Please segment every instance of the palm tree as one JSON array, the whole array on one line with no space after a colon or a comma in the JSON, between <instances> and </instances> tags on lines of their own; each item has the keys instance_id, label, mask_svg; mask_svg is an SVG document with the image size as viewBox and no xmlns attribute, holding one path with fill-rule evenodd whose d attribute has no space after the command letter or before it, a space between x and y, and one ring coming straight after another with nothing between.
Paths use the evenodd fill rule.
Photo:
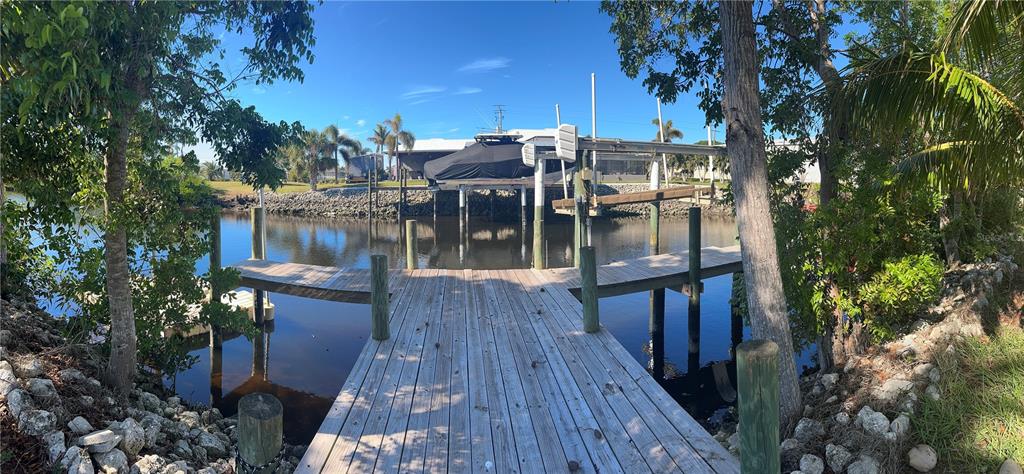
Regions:
<instances>
[{"instance_id":1,"label":"palm tree","mask_svg":"<svg viewBox=\"0 0 1024 474\"><path fill-rule=\"evenodd\" d=\"M376 145L376 151L377 155L381 155L387 145L390 136L389 127L382 123L378 123L375 128L373 133L370 138L370 141ZM374 157L373 161L376 163L378 157ZM374 171L376 171L376 166L374 166Z\"/></svg>"},{"instance_id":2,"label":"palm tree","mask_svg":"<svg viewBox=\"0 0 1024 474\"><path fill-rule=\"evenodd\" d=\"M310 190L317 191L319 174L323 166L325 159L328 155L327 151L329 147L328 141L324 133L316 130L307 130L303 135L303 139L309 172L309 180Z\"/></svg>"},{"instance_id":3,"label":"palm tree","mask_svg":"<svg viewBox=\"0 0 1024 474\"><path fill-rule=\"evenodd\" d=\"M923 148L901 162L898 167L902 177L930 176L951 189L985 185L1024 185L1024 30L1024 3L1004 0L977 0L960 3L950 22L945 38L927 50L910 44L887 57L867 53L850 62L848 78L836 113L848 115L855 127L890 136L916 132L926 132L928 141Z\"/></svg>"},{"instance_id":4,"label":"palm tree","mask_svg":"<svg viewBox=\"0 0 1024 474\"><path fill-rule=\"evenodd\" d=\"M415 142L415 136L410 132L402 129L403 120L400 114L396 113L394 117L384 122L390 129L390 133L386 145L388 149L389 157L389 171L393 165L392 158L397 158L399 147L403 148L407 151L411 151ZM397 166L400 167L400 161Z\"/></svg>"},{"instance_id":5,"label":"palm tree","mask_svg":"<svg viewBox=\"0 0 1024 474\"><path fill-rule=\"evenodd\" d=\"M339 180L338 171L342 164L346 165L346 180L347 178L347 168L348 160L353 156L359 154L363 147L359 141L350 137L339 130L337 126L332 124L325 128L324 135L327 142L327 149L328 153L334 160L334 180L336 184Z\"/></svg>"},{"instance_id":6,"label":"palm tree","mask_svg":"<svg viewBox=\"0 0 1024 474\"><path fill-rule=\"evenodd\" d=\"M683 139L683 132L674 127L672 120L662 121L656 117L651 120L652 125L656 127L657 131L655 135L654 141L659 141L670 142L674 139ZM672 179L664 153L662 157L665 170L665 182L668 183ZM677 168L681 157L678 155L672 155L673 168Z\"/></svg>"}]
</instances>

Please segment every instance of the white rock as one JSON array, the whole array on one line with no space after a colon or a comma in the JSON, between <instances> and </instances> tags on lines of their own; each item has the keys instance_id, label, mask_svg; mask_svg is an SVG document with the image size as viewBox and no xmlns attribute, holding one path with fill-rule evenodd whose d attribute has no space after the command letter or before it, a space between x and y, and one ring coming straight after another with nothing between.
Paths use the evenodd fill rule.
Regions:
<instances>
[{"instance_id":1,"label":"white rock","mask_svg":"<svg viewBox=\"0 0 1024 474\"><path fill-rule=\"evenodd\" d=\"M884 414L875 411L869 406L865 406L858 412L857 421L857 425L861 426L865 432L878 436L882 436L889 431L890 422Z\"/></svg>"},{"instance_id":2,"label":"white rock","mask_svg":"<svg viewBox=\"0 0 1024 474\"><path fill-rule=\"evenodd\" d=\"M935 367L929 370L928 374L929 380L933 383L938 383L941 377L941 373L939 369Z\"/></svg>"},{"instance_id":3,"label":"white rock","mask_svg":"<svg viewBox=\"0 0 1024 474\"><path fill-rule=\"evenodd\" d=\"M889 402L895 400L903 393L913 389L913 382L899 378L893 378L888 380L879 387L875 387L872 391L873 396L879 400Z\"/></svg>"},{"instance_id":4,"label":"white rock","mask_svg":"<svg viewBox=\"0 0 1024 474\"><path fill-rule=\"evenodd\" d=\"M913 370L915 377L922 378L928 376L930 371L934 368L934 364L929 362L915 366Z\"/></svg>"},{"instance_id":5,"label":"white rock","mask_svg":"<svg viewBox=\"0 0 1024 474\"><path fill-rule=\"evenodd\" d=\"M919 444L907 452L907 461L910 466L919 472L929 472L937 465L938 457L934 449L927 445L923 444Z\"/></svg>"},{"instance_id":6,"label":"white rock","mask_svg":"<svg viewBox=\"0 0 1024 474\"><path fill-rule=\"evenodd\" d=\"M821 379L822 384L826 390L831 390L835 386L839 379L839 374L835 373L830 373L822 376Z\"/></svg>"},{"instance_id":7,"label":"white rock","mask_svg":"<svg viewBox=\"0 0 1024 474\"><path fill-rule=\"evenodd\" d=\"M199 414L193 411L185 411L180 414L178 419L186 425L190 429L200 426L201 422L201 418Z\"/></svg>"},{"instance_id":8,"label":"white rock","mask_svg":"<svg viewBox=\"0 0 1024 474\"><path fill-rule=\"evenodd\" d=\"M806 454L800 458L800 471L806 474L822 474L824 471L824 461L818 456L811 454Z\"/></svg>"},{"instance_id":9,"label":"white rock","mask_svg":"<svg viewBox=\"0 0 1024 474\"><path fill-rule=\"evenodd\" d=\"M42 401L53 401L58 398L58 394L51 380L42 378L30 378L27 383L28 389L35 399Z\"/></svg>"},{"instance_id":10,"label":"white rock","mask_svg":"<svg viewBox=\"0 0 1024 474\"><path fill-rule=\"evenodd\" d=\"M890 426L890 430L895 436L900 437L904 436L908 431L910 427L910 419L906 415L902 414L895 419L891 422Z\"/></svg>"},{"instance_id":11,"label":"white rock","mask_svg":"<svg viewBox=\"0 0 1024 474\"><path fill-rule=\"evenodd\" d=\"M21 413L18 419L18 429L22 432L34 436L42 436L53 431L56 427L56 417L53 413L43 410L30 410Z\"/></svg>"},{"instance_id":12,"label":"white rock","mask_svg":"<svg viewBox=\"0 0 1024 474\"><path fill-rule=\"evenodd\" d=\"M794 438L787 438L780 443L780 451L785 451L797 449L800 445L798 441Z\"/></svg>"},{"instance_id":13,"label":"white rock","mask_svg":"<svg viewBox=\"0 0 1024 474\"><path fill-rule=\"evenodd\" d=\"M64 433L60 431L54 431L43 436L43 442L46 447L49 462L53 464L60 460L60 459L66 450Z\"/></svg>"},{"instance_id":14,"label":"white rock","mask_svg":"<svg viewBox=\"0 0 1024 474\"><path fill-rule=\"evenodd\" d=\"M173 463L166 466L161 470L161 474L187 474L189 470L188 464L184 461L177 461Z\"/></svg>"},{"instance_id":15,"label":"white rock","mask_svg":"<svg viewBox=\"0 0 1024 474\"><path fill-rule=\"evenodd\" d=\"M1015 460L1007 458L1002 464L999 469L998 474L1024 474L1024 470Z\"/></svg>"},{"instance_id":16,"label":"white rock","mask_svg":"<svg viewBox=\"0 0 1024 474\"><path fill-rule=\"evenodd\" d=\"M929 385L925 390L925 395L931 399L938 401L941 397L941 393L936 385Z\"/></svg>"},{"instance_id":17,"label":"white rock","mask_svg":"<svg viewBox=\"0 0 1024 474\"><path fill-rule=\"evenodd\" d=\"M10 413L16 419L20 418L21 413L31 410L34 406L33 401L28 393L21 389L12 389L7 395L7 399L6 399Z\"/></svg>"},{"instance_id":18,"label":"white rock","mask_svg":"<svg viewBox=\"0 0 1024 474\"><path fill-rule=\"evenodd\" d=\"M83 435L94 431L94 427L84 418L80 416L76 416L76 417L67 423L67 427L75 434L79 435Z\"/></svg>"},{"instance_id":19,"label":"white rock","mask_svg":"<svg viewBox=\"0 0 1024 474\"><path fill-rule=\"evenodd\" d=\"M133 457L146 445L146 433L144 428L132 418L127 418L115 426L118 428L113 430L123 438L118 446L127 455Z\"/></svg>"},{"instance_id":20,"label":"white rock","mask_svg":"<svg viewBox=\"0 0 1024 474\"><path fill-rule=\"evenodd\" d=\"M83 447L92 453L102 453L110 451L119 444L122 438L111 430L100 430L79 438L75 444Z\"/></svg>"},{"instance_id":21,"label":"white rock","mask_svg":"<svg viewBox=\"0 0 1024 474\"><path fill-rule=\"evenodd\" d=\"M840 445L828 444L825 451L826 455L826 459L829 466L835 473L841 473L849 463L853 456L846 448Z\"/></svg>"},{"instance_id":22,"label":"white rock","mask_svg":"<svg viewBox=\"0 0 1024 474\"><path fill-rule=\"evenodd\" d=\"M105 474L116 474L128 471L128 461L126 455L119 449L115 448L105 453L97 454L93 456L97 466L99 466L99 471Z\"/></svg>"},{"instance_id":23,"label":"white rock","mask_svg":"<svg viewBox=\"0 0 1024 474\"><path fill-rule=\"evenodd\" d=\"M167 464L166 460L157 455L147 455L141 457L135 464L131 466L130 474L155 474L160 472Z\"/></svg>"},{"instance_id":24,"label":"white rock","mask_svg":"<svg viewBox=\"0 0 1024 474\"><path fill-rule=\"evenodd\" d=\"M873 457L863 454L858 457L858 459L849 465L847 469L847 474L878 474L879 470L879 463Z\"/></svg>"},{"instance_id":25,"label":"white rock","mask_svg":"<svg viewBox=\"0 0 1024 474\"><path fill-rule=\"evenodd\" d=\"M0 399L3 399L11 391L19 387L19 382L9 362L5 361L0 361Z\"/></svg>"},{"instance_id":26,"label":"white rock","mask_svg":"<svg viewBox=\"0 0 1024 474\"><path fill-rule=\"evenodd\" d=\"M32 378L37 377L43 373L44 368L40 360L34 357L30 357L19 360L14 363L14 369L20 378Z\"/></svg>"}]
</instances>

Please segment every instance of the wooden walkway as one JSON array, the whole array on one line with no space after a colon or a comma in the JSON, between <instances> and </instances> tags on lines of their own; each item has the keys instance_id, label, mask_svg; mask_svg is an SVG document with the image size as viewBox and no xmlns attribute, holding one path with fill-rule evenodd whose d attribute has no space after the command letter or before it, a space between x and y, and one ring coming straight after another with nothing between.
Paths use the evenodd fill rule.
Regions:
<instances>
[{"instance_id":1,"label":"wooden walkway","mask_svg":"<svg viewBox=\"0 0 1024 474\"><path fill-rule=\"evenodd\" d=\"M582 331L580 304L562 282L549 280L550 273L531 270L419 270L392 272L391 338L381 343L370 338L297 469L301 472L679 472L738 472L737 462L657 384L607 330L590 335Z\"/></svg>"}]
</instances>

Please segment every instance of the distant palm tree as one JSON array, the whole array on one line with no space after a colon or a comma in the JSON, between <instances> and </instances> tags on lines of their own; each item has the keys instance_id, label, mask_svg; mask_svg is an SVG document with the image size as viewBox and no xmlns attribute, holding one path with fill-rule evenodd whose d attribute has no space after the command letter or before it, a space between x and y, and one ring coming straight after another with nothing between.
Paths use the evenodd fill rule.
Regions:
<instances>
[{"instance_id":1,"label":"distant palm tree","mask_svg":"<svg viewBox=\"0 0 1024 474\"><path fill-rule=\"evenodd\" d=\"M393 165L392 159L397 157L399 147L403 148L407 151L411 151L415 142L415 136L410 132L403 129L403 120L400 114L396 113L394 117L389 120L385 120L385 124L390 128L390 133L387 139L386 144L389 156L389 171ZM398 163L399 168L401 163Z\"/></svg>"},{"instance_id":2,"label":"distant palm tree","mask_svg":"<svg viewBox=\"0 0 1024 474\"><path fill-rule=\"evenodd\" d=\"M375 128L373 133L370 138L370 141L376 145L376 153L379 155L383 154L384 149L387 145L390 135L389 127L382 123L378 123ZM374 161L375 163L378 157L374 157Z\"/></svg>"},{"instance_id":3,"label":"distant palm tree","mask_svg":"<svg viewBox=\"0 0 1024 474\"><path fill-rule=\"evenodd\" d=\"M683 138L683 132L675 128L671 120L660 121L656 116L650 121L658 130L655 135L654 141L670 142L674 139L679 139ZM683 162L681 155L671 155L673 168L678 168ZM671 178L670 171L668 168L668 163L665 163L665 178L668 183Z\"/></svg>"},{"instance_id":4,"label":"distant palm tree","mask_svg":"<svg viewBox=\"0 0 1024 474\"><path fill-rule=\"evenodd\" d=\"M336 184L339 181L338 170L343 164L346 166L346 180L347 178L347 167L348 161L352 156L360 154L363 147L359 141L350 137L339 130L337 126L332 124L325 128L324 135L327 142L327 152L334 160L334 180Z\"/></svg>"},{"instance_id":5,"label":"distant palm tree","mask_svg":"<svg viewBox=\"0 0 1024 474\"><path fill-rule=\"evenodd\" d=\"M322 132L315 130L307 130L303 135L303 139L309 171L309 180L310 190L317 191L319 175L326 157L330 156L327 152L329 145L326 135Z\"/></svg>"}]
</instances>

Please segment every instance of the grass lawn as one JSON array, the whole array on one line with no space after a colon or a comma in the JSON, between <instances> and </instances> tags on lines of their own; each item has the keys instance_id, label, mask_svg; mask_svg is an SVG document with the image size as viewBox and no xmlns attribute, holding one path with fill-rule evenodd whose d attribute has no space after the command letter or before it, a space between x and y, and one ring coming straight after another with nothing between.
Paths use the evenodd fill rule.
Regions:
<instances>
[{"instance_id":1,"label":"grass lawn","mask_svg":"<svg viewBox=\"0 0 1024 474\"><path fill-rule=\"evenodd\" d=\"M925 397L919 415L913 420L916 432L921 441L933 447L939 455L939 468L947 472L996 472L1004 459L1011 458L1024 463L1024 328L1003 325L990 340L972 339L959 344L955 356L943 355L938 361L942 374L939 384L942 393L940 400L934 401Z\"/></svg>"},{"instance_id":2,"label":"grass lawn","mask_svg":"<svg viewBox=\"0 0 1024 474\"><path fill-rule=\"evenodd\" d=\"M252 194L253 190L249 185L236 181L207 181L206 183L222 195L229 196ZM283 194L309 191L309 187L308 183L286 182L274 192ZM322 182L318 184L318 189L322 190L331 188L354 187L366 187L366 183L346 184L344 183ZM381 181L378 187L398 187L399 183L396 181ZM424 186L427 184L425 180L411 180L407 183L411 186Z\"/></svg>"}]
</instances>

